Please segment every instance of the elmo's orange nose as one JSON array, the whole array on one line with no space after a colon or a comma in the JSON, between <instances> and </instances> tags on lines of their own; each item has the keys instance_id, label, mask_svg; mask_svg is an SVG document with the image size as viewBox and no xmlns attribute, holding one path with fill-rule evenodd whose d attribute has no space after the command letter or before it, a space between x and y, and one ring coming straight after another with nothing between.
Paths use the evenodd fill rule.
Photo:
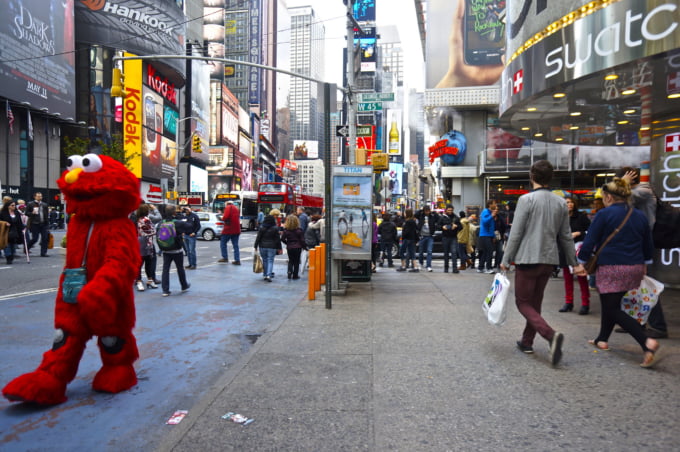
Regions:
<instances>
[{"instance_id":1,"label":"elmo's orange nose","mask_svg":"<svg viewBox=\"0 0 680 452\"><path fill-rule=\"evenodd\" d=\"M82 168L74 168L74 169L68 172L65 177L65 181L69 184L71 184L75 182L78 178L80 173L84 171L83 170Z\"/></svg>"}]
</instances>

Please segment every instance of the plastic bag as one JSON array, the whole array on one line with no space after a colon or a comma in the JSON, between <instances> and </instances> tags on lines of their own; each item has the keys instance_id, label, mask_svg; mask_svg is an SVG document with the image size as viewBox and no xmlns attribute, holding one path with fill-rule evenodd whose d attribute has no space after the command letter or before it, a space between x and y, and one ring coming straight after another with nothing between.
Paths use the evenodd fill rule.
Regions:
<instances>
[{"instance_id":1,"label":"plastic bag","mask_svg":"<svg viewBox=\"0 0 680 452\"><path fill-rule=\"evenodd\" d=\"M641 283L639 288L628 291L621 300L621 310L635 319L642 325L646 323L652 309L658 301L659 296L664 289L664 284L646 275L645 275Z\"/></svg>"},{"instance_id":2,"label":"plastic bag","mask_svg":"<svg viewBox=\"0 0 680 452\"><path fill-rule=\"evenodd\" d=\"M263 265L261 257L258 253L254 253L253 256L253 272L256 273L262 273L263 271Z\"/></svg>"},{"instance_id":3,"label":"plastic bag","mask_svg":"<svg viewBox=\"0 0 680 452\"><path fill-rule=\"evenodd\" d=\"M483 302L483 309L490 324L498 326L502 325L506 319L507 303L510 287L509 279L505 276L505 272L500 273L496 273L494 280L490 289Z\"/></svg>"}]
</instances>

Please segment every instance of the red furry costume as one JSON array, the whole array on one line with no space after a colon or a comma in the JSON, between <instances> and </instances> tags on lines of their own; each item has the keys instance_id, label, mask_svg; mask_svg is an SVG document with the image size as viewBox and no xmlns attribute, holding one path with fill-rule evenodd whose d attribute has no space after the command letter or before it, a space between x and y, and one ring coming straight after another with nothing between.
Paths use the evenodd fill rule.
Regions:
<instances>
[{"instance_id":1,"label":"red furry costume","mask_svg":"<svg viewBox=\"0 0 680 452\"><path fill-rule=\"evenodd\" d=\"M74 379L87 341L97 335L103 365L94 378L92 385L95 390L116 393L133 387L138 382L133 364L138 357L136 341L132 333L135 322L133 286L141 261L135 226L128 218L129 213L137 208L140 202L138 180L124 165L106 156L89 155L69 157L68 168L57 182L66 199L68 212L73 215L68 225L65 269L81 267L89 227L94 223L87 251L87 282L77 295L75 304L66 303L62 293L63 273L60 280L55 309L55 337L52 349L44 353L42 363L34 372L22 375L5 386L2 394L11 401L24 401L47 405L59 404L67 399L65 394L67 384Z\"/></svg>"}]
</instances>

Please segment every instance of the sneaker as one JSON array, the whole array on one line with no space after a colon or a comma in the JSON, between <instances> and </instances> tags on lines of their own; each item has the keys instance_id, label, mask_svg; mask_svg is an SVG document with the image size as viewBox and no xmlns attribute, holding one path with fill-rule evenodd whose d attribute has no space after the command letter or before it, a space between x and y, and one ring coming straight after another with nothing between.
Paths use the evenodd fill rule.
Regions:
<instances>
[{"instance_id":1,"label":"sneaker","mask_svg":"<svg viewBox=\"0 0 680 452\"><path fill-rule=\"evenodd\" d=\"M136 283L136 287L139 292L140 290L140 292L145 290L145 287L142 281L137 281Z\"/></svg>"},{"instance_id":2,"label":"sneaker","mask_svg":"<svg viewBox=\"0 0 680 452\"><path fill-rule=\"evenodd\" d=\"M521 343L521 341L517 341L516 343L519 350L526 354L533 354L534 352L533 347L529 346L526 346Z\"/></svg>"},{"instance_id":3,"label":"sneaker","mask_svg":"<svg viewBox=\"0 0 680 452\"><path fill-rule=\"evenodd\" d=\"M480 268L478 268L477 271L477 273L484 273L484 270Z\"/></svg>"},{"instance_id":4,"label":"sneaker","mask_svg":"<svg viewBox=\"0 0 680 452\"><path fill-rule=\"evenodd\" d=\"M186 287L181 289L181 292L184 293L184 292L188 291L191 286L192 285L188 284L187 285Z\"/></svg>"},{"instance_id":5,"label":"sneaker","mask_svg":"<svg viewBox=\"0 0 680 452\"><path fill-rule=\"evenodd\" d=\"M553 338L550 342L550 360L552 365L555 366L559 363L562 357L562 346L564 338L564 334L555 331Z\"/></svg>"},{"instance_id":6,"label":"sneaker","mask_svg":"<svg viewBox=\"0 0 680 452\"><path fill-rule=\"evenodd\" d=\"M419 269L417 268L413 268L407 271L411 272L419 272Z\"/></svg>"},{"instance_id":7,"label":"sneaker","mask_svg":"<svg viewBox=\"0 0 680 452\"><path fill-rule=\"evenodd\" d=\"M166 297L170 295L172 293L170 292L163 292L162 295L164 297Z\"/></svg>"},{"instance_id":8,"label":"sneaker","mask_svg":"<svg viewBox=\"0 0 680 452\"><path fill-rule=\"evenodd\" d=\"M461 272L459 270L454 268L452 271L452 273L457 274Z\"/></svg>"},{"instance_id":9,"label":"sneaker","mask_svg":"<svg viewBox=\"0 0 680 452\"><path fill-rule=\"evenodd\" d=\"M432 272L433 271L431 267L427 267L427 271L430 272Z\"/></svg>"},{"instance_id":10,"label":"sneaker","mask_svg":"<svg viewBox=\"0 0 680 452\"><path fill-rule=\"evenodd\" d=\"M267 282L272 282L271 278L267 276L266 276L262 279Z\"/></svg>"},{"instance_id":11,"label":"sneaker","mask_svg":"<svg viewBox=\"0 0 680 452\"><path fill-rule=\"evenodd\" d=\"M239 261L233 261L232 264L235 265L241 265L241 262Z\"/></svg>"},{"instance_id":12,"label":"sneaker","mask_svg":"<svg viewBox=\"0 0 680 452\"><path fill-rule=\"evenodd\" d=\"M406 268L404 267L400 267L395 270L398 272L405 272L406 270Z\"/></svg>"},{"instance_id":13,"label":"sneaker","mask_svg":"<svg viewBox=\"0 0 680 452\"><path fill-rule=\"evenodd\" d=\"M227 263L229 262L228 259L219 259L218 262L221 263Z\"/></svg>"},{"instance_id":14,"label":"sneaker","mask_svg":"<svg viewBox=\"0 0 680 452\"><path fill-rule=\"evenodd\" d=\"M494 274L496 273L493 269L489 269L484 272L486 274Z\"/></svg>"}]
</instances>

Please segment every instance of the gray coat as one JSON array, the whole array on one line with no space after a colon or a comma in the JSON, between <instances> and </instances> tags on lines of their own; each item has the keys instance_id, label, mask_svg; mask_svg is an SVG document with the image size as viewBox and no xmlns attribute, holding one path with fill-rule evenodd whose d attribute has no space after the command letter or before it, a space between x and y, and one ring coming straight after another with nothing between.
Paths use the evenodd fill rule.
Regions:
<instances>
[{"instance_id":1,"label":"gray coat","mask_svg":"<svg viewBox=\"0 0 680 452\"><path fill-rule=\"evenodd\" d=\"M564 199L546 189L538 189L519 198L502 262L507 268L511 263L520 264L546 264L559 265L558 248L558 242L564 251L567 265L577 266L574 243L571 234L566 203Z\"/></svg>"}]
</instances>

